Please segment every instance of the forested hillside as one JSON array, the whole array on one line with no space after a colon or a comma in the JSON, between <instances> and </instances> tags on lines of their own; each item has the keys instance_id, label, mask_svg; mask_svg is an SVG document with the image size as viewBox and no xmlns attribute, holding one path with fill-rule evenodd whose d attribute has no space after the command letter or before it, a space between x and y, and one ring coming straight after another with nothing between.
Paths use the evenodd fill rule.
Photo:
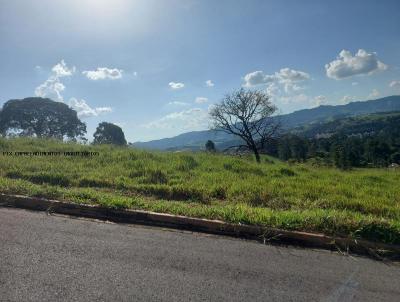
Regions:
<instances>
[{"instance_id":1,"label":"forested hillside","mask_svg":"<svg viewBox=\"0 0 400 302\"><path fill-rule=\"evenodd\" d=\"M333 164L341 168L369 166L386 166L392 163L400 164L400 112L392 112L390 113L379 113L354 117L342 118L328 122L309 125L297 128L292 131L275 142L276 148L271 147L270 153L278 157L283 160L294 160L301 161L313 159L319 163Z\"/></svg>"}]
</instances>

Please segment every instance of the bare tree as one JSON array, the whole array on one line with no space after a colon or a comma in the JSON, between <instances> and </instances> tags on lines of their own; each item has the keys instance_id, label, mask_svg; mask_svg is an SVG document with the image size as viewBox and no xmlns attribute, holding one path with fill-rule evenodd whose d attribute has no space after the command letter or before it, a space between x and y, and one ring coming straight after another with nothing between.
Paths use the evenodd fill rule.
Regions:
<instances>
[{"instance_id":1,"label":"bare tree","mask_svg":"<svg viewBox=\"0 0 400 302\"><path fill-rule=\"evenodd\" d=\"M212 108L210 114L213 124L212 129L222 131L240 137L244 144L237 146L233 146L239 149L247 149L252 151L256 158L257 162L260 162L260 153L265 147L269 140L275 136L280 125L270 117L277 109L270 101L268 96L264 92L255 90L245 90L243 88L225 96L221 103Z\"/></svg>"}]
</instances>

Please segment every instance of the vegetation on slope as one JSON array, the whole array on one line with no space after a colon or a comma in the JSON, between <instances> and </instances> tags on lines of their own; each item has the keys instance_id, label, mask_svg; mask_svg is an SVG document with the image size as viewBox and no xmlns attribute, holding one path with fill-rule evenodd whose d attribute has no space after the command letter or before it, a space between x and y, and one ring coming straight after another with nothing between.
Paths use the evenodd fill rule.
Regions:
<instances>
[{"instance_id":1,"label":"vegetation on slope","mask_svg":"<svg viewBox=\"0 0 400 302\"><path fill-rule=\"evenodd\" d=\"M279 121L285 130L290 130L296 127L300 127L305 125L321 123L335 119L354 116L363 115L379 112L400 111L400 95L395 95L374 100L353 102L343 105L339 105L333 106L329 105L325 105L310 109L304 109L288 114L276 116L276 120ZM171 138L166 138L145 142L137 142L133 144L136 147L147 149L160 150L181 150L183 149L198 150L204 147L204 142L208 140L215 141L217 149L222 150L226 148L237 144L234 136L222 132L209 130L197 131L185 133L179 135Z\"/></svg>"},{"instance_id":2,"label":"vegetation on slope","mask_svg":"<svg viewBox=\"0 0 400 302\"><path fill-rule=\"evenodd\" d=\"M383 167L387 166L393 163L400 164L400 112L390 112L338 119L326 123L310 125L299 129L293 134L285 135L275 142L275 147L270 145L270 153L277 156L283 160L293 159L299 161L303 161L311 159L317 162L334 165L343 169L354 167L364 167L368 166Z\"/></svg>"},{"instance_id":3,"label":"vegetation on slope","mask_svg":"<svg viewBox=\"0 0 400 302\"><path fill-rule=\"evenodd\" d=\"M142 151L125 147L101 146L90 146L46 140L19 138L15 139L0 139L0 192L61 199L74 202L99 204L111 207L131 208L223 220L230 222L262 225L292 230L323 232L327 234L358 237L392 243L400 243L400 171L395 169L357 169L346 171L325 167L317 167L307 164L289 164L263 156L261 164L256 164L252 158L203 153L167 153ZM87 157L59 156L10 156L3 152L9 151L83 151L98 152L98 156Z\"/></svg>"}]
</instances>

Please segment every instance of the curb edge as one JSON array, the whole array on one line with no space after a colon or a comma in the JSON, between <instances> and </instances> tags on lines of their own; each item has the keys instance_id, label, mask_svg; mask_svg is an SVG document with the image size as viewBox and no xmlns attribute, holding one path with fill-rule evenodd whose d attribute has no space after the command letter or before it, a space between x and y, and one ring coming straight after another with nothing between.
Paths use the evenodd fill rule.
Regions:
<instances>
[{"instance_id":1,"label":"curb edge","mask_svg":"<svg viewBox=\"0 0 400 302\"><path fill-rule=\"evenodd\" d=\"M400 259L400 246L350 238L336 237L321 234L296 231L290 231L252 225L236 224L228 223L218 220L212 220L138 210L108 208L94 205L80 204L42 198L24 196L20 195L12 195L0 193L0 206L63 214L74 216L105 220L120 223L138 224L179 229L256 240L271 243L285 244L333 250L342 250L346 252L373 257L381 260L384 259L396 260Z\"/></svg>"}]
</instances>

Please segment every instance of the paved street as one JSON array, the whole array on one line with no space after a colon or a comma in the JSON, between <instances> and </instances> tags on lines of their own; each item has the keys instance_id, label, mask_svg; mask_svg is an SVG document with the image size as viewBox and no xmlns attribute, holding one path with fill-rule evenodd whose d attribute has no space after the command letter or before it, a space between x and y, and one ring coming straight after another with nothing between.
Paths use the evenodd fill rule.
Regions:
<instances>
[{"instance_id":1,"label":"paved street","mask_svg":"<svg viewBox=\"0 0 400 302\"><path fill-rule=\"evenodd\" d=\"M52 216L41 213L15 209L0 208L0 301L194 301L400 301L400 266L376 261L360 257L348 257L326 251L270 246L255 242L202 234L138 226L121 225L59 216Z\"/></svg>"}]
</instances>

